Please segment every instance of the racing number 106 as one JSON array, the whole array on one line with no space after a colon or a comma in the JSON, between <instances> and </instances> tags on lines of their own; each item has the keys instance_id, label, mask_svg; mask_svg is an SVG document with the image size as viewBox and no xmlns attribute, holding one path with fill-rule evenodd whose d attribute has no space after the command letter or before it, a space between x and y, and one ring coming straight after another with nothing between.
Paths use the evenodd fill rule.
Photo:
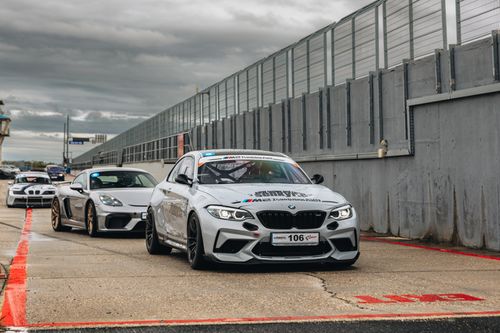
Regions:
<instances>
[{"instance_id":1,"label":"racing number 106","mask_svg":"<svg viewBox=\"0 0 500 333\"><path fill-rule=\"evenodd\" d=\"M303 235L293 234L295 235L288 235L289 241L293 241L296 242L300 241L301 242L305 240Z\"/></svg>"}]
</instances>

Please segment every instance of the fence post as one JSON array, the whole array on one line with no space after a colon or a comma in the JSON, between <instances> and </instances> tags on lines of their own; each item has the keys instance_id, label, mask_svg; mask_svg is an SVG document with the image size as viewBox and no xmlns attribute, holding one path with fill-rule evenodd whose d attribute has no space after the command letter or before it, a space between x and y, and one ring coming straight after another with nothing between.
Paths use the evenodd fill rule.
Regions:
<instances>
[{"instance_id":1,"label":"fence post","mask_svg":"<svg viewBox=\"0 0 500 333\"><path fill-rule=\"evenodd\" d=\"M380 141L384 138L384 134L383 103L383 79L382 70L378 70L377 76L378 80L378 104L379 124L379 141Z\"/></svg>"},{"instance_id":2,"label":"fence post","mask_svg":"<svg viewBox=\"0 0 500 333\"><path fill-rule=\"evenodd\" d=\"M446 0L441 0L441 5L442 23L443 43L443 49L446 49L447 45L447 26L446 7Z\"/></svg>"},{"instance_id":3,"label":"fence post","mask_svg":"<svg viewBox=\"0 0 500 333\"><path fill-rule=\"evenodd\" d=\"M456 20L456 30L457 44L460 45L462 41L461 38L461 15L460 0L456 0L455 2Z\"/></svg>"},{"instance_id":4,"label":"fence post","mask_svg":"<svg viewBox=\"0 0 500 333\"><path fill-rule=\"evenodd\" d=\"M499 38L500 32L499 30L495 30L493 31L492 32L492 45L493 72L494 80L496 81L500 81L500 63Z\"/></svg>"},{"instance_id":5,"label":"fence post","mask_svg":"<svg viewBox=\"0 0 500 333\"><path fill-rule=\"evenodd\" d=\"M435 50L434 58L435 62L435 81L436 79L435 86L435 92L438 94L442 93L442 83L441 64L441 58L442 60L441 54L441 50L437 49L438 50Z\"/></svg>"},{"instance_id":6,"label":"fence post","mask_svg":"<svg viewBox=\"0 0 500 333\"><path fill-rule=\"evenodd\" d=\"M323 135L324 131L323 126L324 126L323 121L323 88L319 88L318 97L319 106L318 104L319 127L319 133L320 145L320 149L324 149L324 140Z\"/></svg>"},{"instance_id":7,"label":"fence post","mask_svg":"<svg viewBox=\"0 0 500 333\"><path fill-rule=\"evenodd\" d=\"M403 61L403 83L404 105L405 127L405 139L408 140L408 119L407 106L406 108L408 97L409 99L409 61L411 60L405 59Z\"/></svg>"},{"instance_id":8,"label":"fence post","mask_svg":"<svg viewBox=\"0 0 500 333\"><path fill-rule=\"evenodd\" d=\"M375 136L374 129L374 73L370 71L369 76L369 92L370 96L369 107L369 127L370 135L369 140L370 144L374 144L375 139L374 136Z\"/></svg>"},{"instance_id":9,"label":"fence post","mask_svg":"<svg viewBox=\"0 0 500 333\"><path fill-rule=\"evenodd\" d=\"M351 146L352 142L352 129L351 108L351 80L346 80L346 111L346 144L347 146Z\"/></svg>"},{"instance_id":10,"label":"fence post","mask_svg":"<svg viewBox=\"0 0 500 333\"><path fill-rule=\"evenodd\" d=\"M408 10L409 16L408 20L409 28L409 43L410 59L414 59L414 38L413 19L413 0L408 0Z\"/></svg>"},{"instance_id":11,"label":"fence post","mask_svg":"<svg viewBox=\"0 0 500 333\"><path fill-rule=\"evenodd\" d=\"M356 76L356 57L355 52L356 54L355 45L355 18L354 16L351 20L351 41L352 45L351 45L352 67L351 78L353 78L353 80Z\"/></svg>"},{"instance_id":12,"label":"fence post","mask_svg":"<svg viewBox=\"0 0 500 333\"><path fill-rule=\"evenodd\" d=\"M450 77L450 90L453 91L456 89L456 82L455 63L455 49L456 45L450 43L449 48L449 63L450 69L449 67Z\"/></svg>"},{"instance_id":13,"label":"fence post","mask_svg":"<svg viewBox=\"0 0 500 333\"><path fill-rule=\"evenodd\" d=\"M332 27L331 32L331 70L332 82L332 86L335 86L335 52L334 37L334 33L335 27Z\"/></svg>"},{"instance_id":14,"label":"fence post","mask_svg":"<svg viewBox=\"0 0 500 333\"><path fill-rule=\"evenodd\" d=\"M386 1L384 1L383 4L383 38L384 58L384 68L388 69L388 55L387 36L387 20L386 5Z\"/></svg>"},{"instance_id":15,"label":"fence post","mask_svg":"<svg viewBox=\"0 0 500 333\"><path fill-rule=\"evenodd\" d=\"M303 93L301 98L302 124L302 129L303 147L303 151L307 151L307 128L306 101L306 93Z\"/></svg>"},{"instance_id":16,"label":"fence post","mask_svg":"<svg viewBox=\"0 0 500 333\"><path fill-rule=\"evenodd\" d=\"M272 132L273 127L272 120L272 107L273 103L269 103L268 108L268 134L269 150L272 151L273 149L273 141Z\"/></svg>"}]
</instances>

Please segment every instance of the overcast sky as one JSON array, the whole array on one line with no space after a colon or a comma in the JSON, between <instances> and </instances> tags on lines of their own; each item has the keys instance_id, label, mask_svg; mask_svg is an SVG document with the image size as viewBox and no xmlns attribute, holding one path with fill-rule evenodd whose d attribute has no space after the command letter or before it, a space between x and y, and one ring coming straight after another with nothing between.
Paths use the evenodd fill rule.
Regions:
<instances>
[{"instance_id":1,"label":"overcast sky","mask_svg":"<svg viewBox=\"0 0 500 333\"><path fill-rule=\"evenodd\" d=\"M33 159L61 161L63 123L66 113L72 117L71 130L73 135L103 133L115 135L135 125L145 119L194 94L197 86L203 88L340 18L368 4L372 0L248 0L244 1L224 0L203 1L199 0L85 0L2 0L0 8L0 98L5 101L4 109L13 119L10 137L5 140L3 158L7 160ZM93 146L72 147L74 157Z\"/></svg>"}]
</instances>

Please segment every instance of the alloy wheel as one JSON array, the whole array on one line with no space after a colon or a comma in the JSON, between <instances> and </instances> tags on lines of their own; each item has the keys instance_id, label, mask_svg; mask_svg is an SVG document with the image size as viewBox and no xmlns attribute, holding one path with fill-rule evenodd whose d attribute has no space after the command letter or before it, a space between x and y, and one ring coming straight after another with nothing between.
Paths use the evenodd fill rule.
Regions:
<instances>
[{"instance_id":1,"label":"alloy wheel","mask_svg":"<svg viewBox=\"0 0 500 333\"><path fill-rule=\"evenodd\" d=\"M188 258L189 262L193 262L195 260L198 244L198 229L197 224L195 219L190 219L189 224L187 242L188 254Z\"/></svg>"},{"instance_id":2,"label":"alloy wheel","mask_svg":"<svg viewBox=\"0 0 500 333\"><path fill-rule=\"evenodd\" d=\"M51 217L52 227L55 228L57 227L60 216L60 213L59 204L57 200L57 199L53 201L51 213Z\"/></svg>"},{"instance_id":3,"label":"alloy wheel","mask_svg":"<svg viewBox=\"0 0 500 333\"><path fill-rule=\"evenodd\" d=\"M148 212L148 216L146 220L145 233L146 241L148 249L149 248L151 248L153 240L154 235L153 224L153 218L151 212Z\"/></svg>"}]
</instances>

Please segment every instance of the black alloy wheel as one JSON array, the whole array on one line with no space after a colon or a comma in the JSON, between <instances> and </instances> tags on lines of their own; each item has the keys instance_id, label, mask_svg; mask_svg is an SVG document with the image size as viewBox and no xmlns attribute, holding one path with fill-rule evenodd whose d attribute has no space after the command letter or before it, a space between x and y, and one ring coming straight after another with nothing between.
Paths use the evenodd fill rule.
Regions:
<instances>
[{"instance_id":1,"label":"black alloy wheel","mask_svg":"<svg viewBox=\"0 0 500 333\"><path fill-rule=\"evenodd\" d=\"M189 218L188 222L187 231L187 254L188 260L192 268L197 270L205 268L206 262L204 256L204 250L202 233L197 215L194 212Z\"/></svg>"},{"instance_id":2,"label":"black alloy wheel","mask_svg":"<svg viewBox=\"0 0 500 333\"><path fill-rule=\"evenodd\" d=\"M146 246L148 253L153 255L160 254L169 254L172 252L172 248L164 245L160 243L156 229L154 217L154 214L151 207L150 209L149 207L146 221L145 232L145 236Z\"/></svg>"}]
</instances>

